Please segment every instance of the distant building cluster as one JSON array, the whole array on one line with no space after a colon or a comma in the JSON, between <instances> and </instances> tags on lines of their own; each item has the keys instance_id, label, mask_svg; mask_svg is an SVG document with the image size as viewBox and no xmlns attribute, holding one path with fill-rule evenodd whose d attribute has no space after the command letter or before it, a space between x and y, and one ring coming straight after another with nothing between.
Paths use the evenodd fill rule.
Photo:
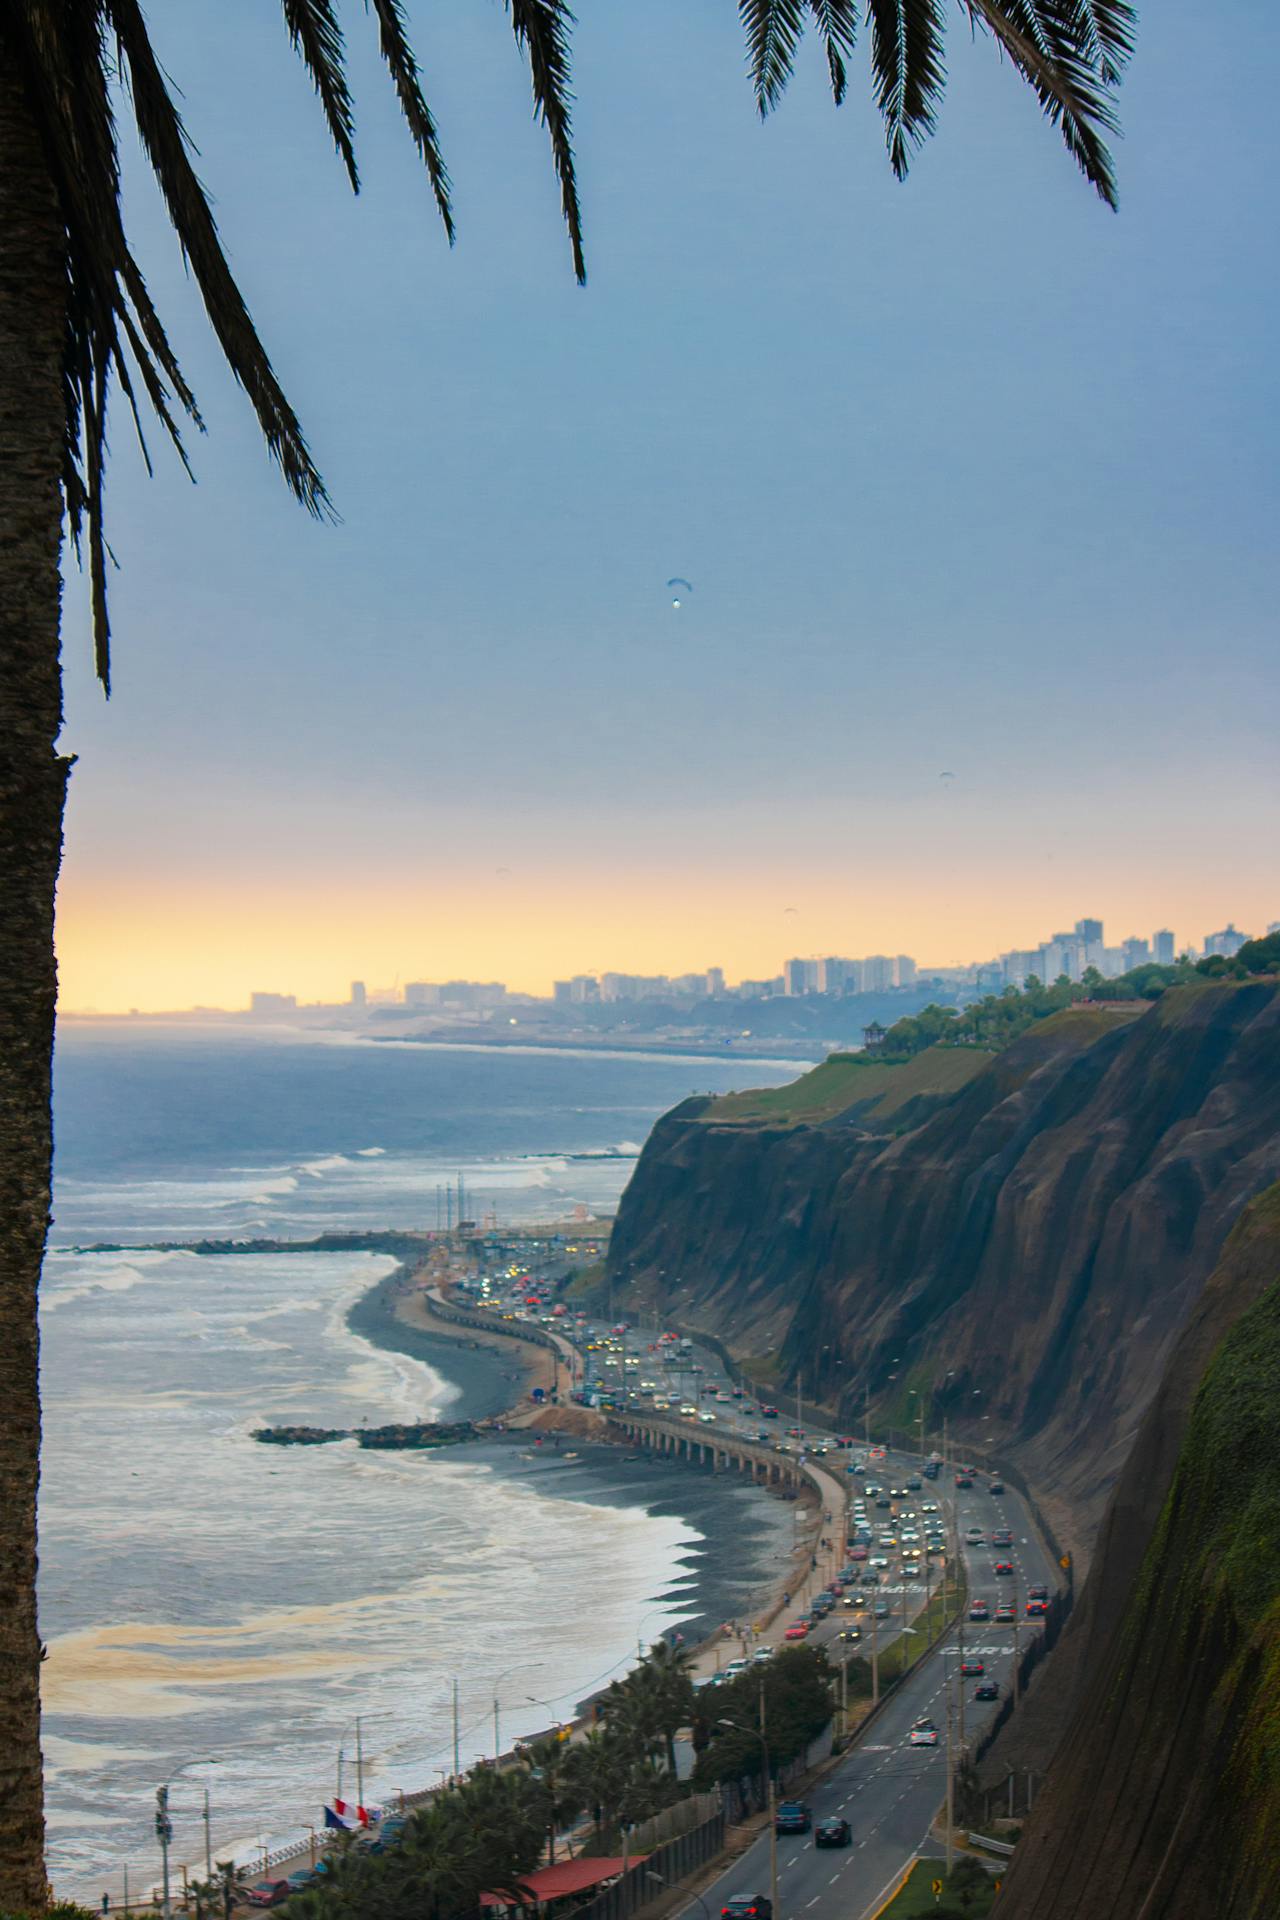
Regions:
<instances>
[{"instance_id":1,"label":"distant building cluster","mask_svg":"<svg viewBox=\"0 0 1280 1920\"><path fill-rule=\"evenodd\" d=\"M1078 983L1090 969L1110 980L1149 963L1171 965L1180 954L1233 957L1251 936L1231 925L1205 935L1202 947L1179 946L1173 931L1164 927L1147 936L1132 935L1109 946L1101 919L1081 918L1070 931L1056 932L1033 948L1011 950L992 959L963 966L923 966L910 955L871 955L859 959L828 956L787 958L779 975L727 985L724 970L717 966L678 975L640 975L614 971L576 975L553 983L552 1004L560 1007L641 1002L751 1001L812 996L838 998L936 985L958 994L999 992L1010 986L1021 990L1031 977L1049 985L1063 977ZM415 981L387 988L372 988L352 980L347 1005L354 1011L393 1007L484 1014L507 1005L533 1007L547 1004L534 996L510 993L505 983L456 980L439 983ZM249 996L252 1015L268 1019L298 1011L295 995L256 991ZM1280 933L1280 921L1270 922L1265 932Z\"/></svg>"}]
</instances>

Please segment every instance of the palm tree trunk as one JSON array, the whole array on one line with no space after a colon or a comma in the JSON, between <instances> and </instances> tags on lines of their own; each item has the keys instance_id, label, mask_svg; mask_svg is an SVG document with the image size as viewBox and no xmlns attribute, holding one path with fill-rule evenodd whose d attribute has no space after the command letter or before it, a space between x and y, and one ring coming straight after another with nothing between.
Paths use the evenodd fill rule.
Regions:
<instances>
[{"instance_id":1,"label":"palm tree trunk","mask_svg":"<svg viewBox=\"0 0 1280 1920\"><path fill-rule=\"evenodd\" d=\"M50 1099L55 1000L53 921L68 765L54 750L61 723L59 647L62 446L65 416L61 376L66 312L66 268L59 208L41 146L7 48L0 46L0 1711L0 1909L39 1909L46 1896L39 1690L41 1650L36 1619L36 1506L39 1460L37 1289L49 1212L52 1141Z\"/></svg>"}]
</instances>

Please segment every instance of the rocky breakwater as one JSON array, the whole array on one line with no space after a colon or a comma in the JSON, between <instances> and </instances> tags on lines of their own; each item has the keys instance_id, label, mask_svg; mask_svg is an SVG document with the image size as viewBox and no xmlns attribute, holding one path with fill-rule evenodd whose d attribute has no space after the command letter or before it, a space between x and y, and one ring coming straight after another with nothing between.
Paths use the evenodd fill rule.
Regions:
<instances>
[{"instance_id":1,"label":"rocky breakwater","mask_svg":"<svg viewBox=\"0 0 1280 1920\"><path fill-rule=\"evenodd\" d=\"M1269 1920L1280 1911L1280 1358L1280 1186L1251 1203L1177 1345L1110 1505L1082 1601L1049 1665L1049 1684L1036 1688L1009 1736L1042 1738L1054 1717L1070 1720L1000 1901L1001 1920L1139 1920Z\"/></svg>"},{"instance_id":2,"label":"rocky breakwater","mask_svg":"<svg viewBox=\"0 0 1280 1920\"><path fill-rule=\"evenodd\" d=\"M818 1119L798 1082L792 1111L777 1097L757 1116L730 1101L687 1101L655 1128L620 1207L608 1264L618 1294L718 1334L742 1363L780 1390L803 1378L805 1394L859 1427L868 1401L876 1424L908 1426L922 1406L934 1431L946 1415L959 1441L1018 1464L1037 1490L1066 1546L1086 1556L1109 1496L1175 1344L1243 1206L1280 1175L1280 983L1264 980L1176 987L1136 1017L1087 1006L1045 1021L997 1056L970 1057L961 1076L950 1048L860 1081L851 1070L848 1102L825 1096ZM910 1100L893 1095L894 1071L910 1077Z\"/></svg>"},{"instance_id":3,"label":"rocky breakwater","mask_svg":"<svg viewBox=\"0 0 1280 1920\"><path fill-rule=\"evenodd\" d=\"M426 1450L464 1443L481 1437L478 1427L470 1421L449 1424L435 1423L390 1424L372 1428L332 1429L303 1425L277 1426L255 1430L252 1437L260 1443L279 1446L311 1446L354 1439L360 1447L370 1450Z\"/></svg>"}]
</instances>

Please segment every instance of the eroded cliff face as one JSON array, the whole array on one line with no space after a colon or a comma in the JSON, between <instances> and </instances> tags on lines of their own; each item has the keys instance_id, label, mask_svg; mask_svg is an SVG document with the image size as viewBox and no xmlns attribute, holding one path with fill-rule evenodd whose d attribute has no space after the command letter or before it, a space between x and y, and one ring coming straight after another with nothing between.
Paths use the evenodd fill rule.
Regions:
<instances>
[{"instance_id":1,"label":"eroded cliff face","mask_svg":"<svg viewBox=\"0 0 1280 1920\"><path fill-rule=\"evenodd\" d=\"M1280 1186L1253 1202L1232 1237L1172 1356L1111 1502L1082 1600L1025 1711L1031 1721L1070 1710L1070 1721L1000 1900L1002 1920L1226 1920L1270 1920L1280 1907Z\"/></svg>"},{"instance_id":2,"label":"eroded cliff face","mask_svg":"<svg viewBox=\"0 0 1280 1920\"><path fill-rule=\"evenodd\" d=\"M912 1128L891 1138L869 1130L865 1112L812 1127L717 1125L705 1102L686 1102L656 1128L621 1206L610 1257L615 1279L684 1320L713 1329L743 1358L769 1357L777 1379L827 1403L853 1428L866 1403L904 1426L923 1398L966 1444L1019 1464L1038 1490L1066 1543L1084 1553L1177 1338L1242 1206L1280 1175L1280 986L1264 981L1173 990L1136 1021L1077 1011L1043 1023Z\"/></svg>"}]
</instances>

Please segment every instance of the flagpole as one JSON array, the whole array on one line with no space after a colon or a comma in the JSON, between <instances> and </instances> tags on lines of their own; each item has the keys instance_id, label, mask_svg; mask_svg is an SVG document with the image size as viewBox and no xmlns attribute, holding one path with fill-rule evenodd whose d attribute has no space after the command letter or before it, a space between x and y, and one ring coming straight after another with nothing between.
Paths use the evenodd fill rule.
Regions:
<instances>
[{"instance_id":1,"label":"flagpole","mask_svg":"<svg viewBox=\"0 0 1280 1920\"><path fill-rule=\"evenodd\" d=\"M357 1788L357 1806L358 1810L364 1809L363 1768L363 1761L361 1723L361 1718L357 1714L356 1720Z\"/></svg>"}]
</instances>

